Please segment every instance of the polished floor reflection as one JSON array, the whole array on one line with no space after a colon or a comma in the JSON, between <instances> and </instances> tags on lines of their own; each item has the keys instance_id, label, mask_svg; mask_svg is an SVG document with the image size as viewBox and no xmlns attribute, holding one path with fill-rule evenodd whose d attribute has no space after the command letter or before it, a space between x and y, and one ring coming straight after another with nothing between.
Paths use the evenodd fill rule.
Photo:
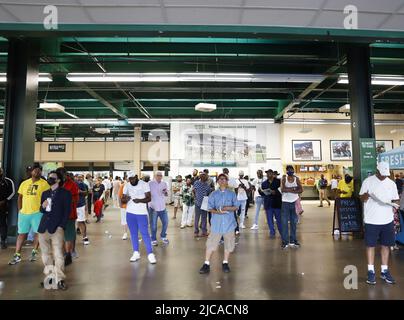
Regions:
<instances>
[{"instance_id":1,"label":"polished floor reflection","mask_svg":"<svg viewBox=\"0 0 404 320\"><path fill-rule=\"evenodd\" d=\"M221 268L222 250L214 254L210 275L201 275L197 272L203 262L205 239L194 239L191 227L180 231L179 226L180 219L170 221L168 236L170 241L168 246L157 246L155 250L158 261L156 265L150 265L142 247L142 259L135 263L130 263L131 250L130 241L121 240L120 218L118 209L107 209L105 221L101 224L90 223L89 228L90 245L85 247L80 243L76 244L79 257L71 266L67 267L67 283L70 287L66 292L42 290L38 285L42 279L42 261L31 262L27 260L31 248L25 248L23 252L23 261L16 266L8 266L7 261L11 257L14 248L0 251L0 281L4 282L0 294L0 299L214 299L404 299L404 249L392 253L391 270L397 281L397 285L388 285L379 280L376 286L369 286L364 282L367 268L363 240L357 239L334 240L331 235L332 221L332 208L317 208L317 202L304 202L305 212L298 227L299 239L302 245L300 249L281 250L279 235L274 239L269 238L263 212L261 212L260 228L257 232L246 228L240 236L236 251L230 259L231 273L223 275ZM348 265L357 266L359 282L357 290L346 290L343 285L345 276L343 268ZM248 214L247 227L251 225L255 210L251 207ZM376 259L376 269L379 273L380 259Z\"/></svg>"}]
</instances>

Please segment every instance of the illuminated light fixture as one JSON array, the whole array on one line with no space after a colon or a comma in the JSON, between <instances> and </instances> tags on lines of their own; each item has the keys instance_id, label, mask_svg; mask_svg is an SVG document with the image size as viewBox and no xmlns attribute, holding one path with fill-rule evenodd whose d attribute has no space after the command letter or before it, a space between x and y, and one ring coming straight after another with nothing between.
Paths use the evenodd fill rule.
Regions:
<instances>
[{"instance_id":1,"label":"illuminated light fixture","mask_svg":"<svg viewBox=\"0 0 404 320\"><path fill-rule=\"evenodd\" d=\"M350 104L346 104L342 106L337 110L342 113L346 113L350 112Z\"/></svg>"},{"instance_id":2,"label":"illuminated light fixture","mask_svg":"<svg viewBox=\"0 0 404 320\"><path fill-rule=\"evenodd\" d=\"M216 110L216 104L204 103L197 103L199 104L195 105L195 109L196 111L207 112L211 112Z\"/></svg>"},{"instance_id":3,"label":"illuminated light fixture","mask_svg":"<svg viewBox=\"0 0 404 320\"><path fill-rule=\"evenodd\" d=\"M108 134L112 131L108 128L95 128L94 131L100 134Z\"/></svg>"},{"instance_id":4,"label":"illuminated light fixture","mask_svg":"<svg viewBox=\"0 0 404 320\"><path fill-rule=\"evenodd\" d=\"M262 118L263 119L256 118L258 119L251 118L223 119L218 118L214 119L209 118L203 119L185 118L177 119L163 118L149 119L139 118L141 119L135 118L128 119L128 123L133 125L140 124L165 124L182 123L203 124L207 124L211 125L212 124L225 125L240 124L244 124L253 122L255 124L274 124L274 119Z\"/></svg>"},{"instance_id":5,"label":"illuminated light fixture","mask_svg":"<svg viewBox=\"0 0 404 320\"><path fill-rule=\"evenodd\" d=\"M39 104L39 109L44 110L50 112L60 112L64 113L65 111L65 107L57 103L49 103L45 102Z\"/></svg>"},{"instance_id":6,"label":"illuminated light fixture","mask_svg":"<svg viewBox=\"0 0 404 320\"><path fill-rule=\"evenodd\" d=\"M372 75L371 78L371 84L374 85L386 85L393 86L398 85L404 85L404 76L388 75ZM347 84L349 83L348 76L347 74L341 74L338 79L338 83L343 84Z\"/></svg>"},{"instance_id":7,"label":"illuminated light fixture","mask_svg":"<svg viewBox=\"0 0 404 320\"><path fill-rule=\"evenodd\" d=\"M44 110L48 112L59 112L64 113L71 117L75 119L79 119L80 118L75 115L66 111L65 112L65 107L57 103L53 103L43 102L44 103L40 103L39 108L40 110Z\"/></svg>"},{"instance_id":8,"label":"illuminated light fixture","mask_svg":"<svg viewBox=\"0 0 404 320\"><path fill-rule=\"evenodd\" d=\"M261 74L239 73L203 73L195 72L193 73L69 73L65 76L69 81L76 82L286 82L309 83L320 83L325 77L321 74Z\"/></svg>"},{"instance_id":9,"label":"illuminated light fixture","mask_svg":"<svg viewBox=\"0 0 404 320\"><path fill-rule=\"evenodd\" d=\"M116 125L120 124L118 119L110 118L97 118L99 119L93 118L89 119L91 118L85 119L81 118L79 119L37 119L36 123L39 124L51 124L55 123L64 124L70 124L75 125L80 124L84 125L91 124L107 124Z\"/></svg>"},{"instance_id":10,"label":"illuminated light fixture","mask_svg":"<svg viewBox=\"0 0 404 320\"><path fill-rule=\"evenodd\" d=\"M47 73L39 73L38 80L40 82L52 82L53 80L51 74ZM5 73L0 73L0 82L7 82L7 74Z\"/></svg>"}]
</instances>

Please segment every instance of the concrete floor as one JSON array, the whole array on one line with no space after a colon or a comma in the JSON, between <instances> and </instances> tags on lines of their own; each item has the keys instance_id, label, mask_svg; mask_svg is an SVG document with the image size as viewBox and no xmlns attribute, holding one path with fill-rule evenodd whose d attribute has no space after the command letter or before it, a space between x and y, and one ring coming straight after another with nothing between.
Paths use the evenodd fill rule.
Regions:
<instances>
[{"instance_id":1,"label":"concrete floor","mask_svg":"<svg viewBox=\"0 0 404 320\"><path fill-rule=\"evenodd\" d=\"M38 285L42 279L42 264L40 260L33 262L26 261L31 248L24 249L22 263L10 267L6 264L13 252L13 247L0 251L0 280L5 285L0 292L0 299L201 299L387 299L404 299L404 249L392 253L391 270L397 281L397 285L388 285L379 280L376 286L369 286L364 282L367 268L363 240L357 239L333 240L331 235L332 221L332 210L328 208L317 208L317 202L309 201L303 204L305 212L298 229L298 237L302 244L300 249L281 250L279 235L274 239L269 239L263 213L261 215L260 228L257 232L246 228L240 237L238 246L230 261L232 272L224 275L221 270L222 248L213 258L210 275L201 275L197 272L203 263L205 239L194 239L192 228L179 230L179 219L170 221L168 235L171 243L166 247L158 246L155 250L158 261L157 265L149 265L143 248L141 249L142 259L135 263L130 263L129 259L132 253L130 242L121 240L121 231L118 209L108 209L105 213L105 221L101 224L91 223L88 227L91 244L85 247L80 243L76 244L80 256L71 266L67 267L67 282L69 288L66 292L42 290ZM359 284L358 290L346 290L343 285L345 275L342 271L346 265L354 265L358 268ZM254 213L251 207L246 225L251 226ZM377 274L379 273L380 259L376 259ZM105 231L112 235L111 239Z\"/></svg>"}]
</instances>

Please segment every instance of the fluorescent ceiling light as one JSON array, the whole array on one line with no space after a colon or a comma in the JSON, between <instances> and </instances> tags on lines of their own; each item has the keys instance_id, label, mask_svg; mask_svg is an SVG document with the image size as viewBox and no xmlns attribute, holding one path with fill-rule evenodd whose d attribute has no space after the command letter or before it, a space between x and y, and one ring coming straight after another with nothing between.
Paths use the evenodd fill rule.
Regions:
<instances>
[{"instance_id":1,"label":"fluorescent ceiling light","mask_svg":"<svg viewBox=\"0 0 404 320\"><path fill-rule=\"evenodd\" d=\"M108 118L88 119L84 119L80 118L82 119L37 119L36 123L39 124L51 124L55 123L64 124L107 124L118 125L118 119Z\"/></svg>"},{"instance_id":2,"label":"fluorescent ceiling light","mask_svg":"<svg viewBox=\"0 0 404 320\"><path fill-rule=\"evenodd\" d=\"M261 74L239 73L202 73L196 72L194 73L68 73L66 77L69 81L78 82L289 82L306 83L321 82L325 77L321 74Z\"/></svg>"},{"instance_id":3,"label":"fluorescent ceiling light","mask_svg":"<svg viewBox=\"0 0 404 320\"><path fill-rule=\"evenodd\" d=\"M47 73L39 73L38 80L40 82L52 82L53 79L52 78L51 74ZM5 73L0 73L0 82L7 82L7 74Z\"/></svg>"},{"instance_id":4,"label":"fluorescent ceiling light","mask_svg":"<svg viewBox=\"0 0 404 320\"><path fill-rule=\"evenodd\" d=\"M400 85L404 85L404 76L388 75L372 75L371 80L371 84L374 85L387 85L391 86ZM347 84L349 83L347 74L341 74L338 79L338 83L343 84Z\"/></svg>"},{"instance_id":5,"label":"fluorescent ceiling light","mask_svg":"<svg viewBox=\"0 0 404 320\"><path fill-rule=\"evenodd\" d=\"M207 112L211 112L216 110L216 104L204 103L197 103L199 104L195 105L195 109L196 111Z\"/></svg>"},{"instance_id":6,"label":"fluorescent ceiling light","mask_svg":"<svg viewBox=\"0 0 404 320\"><path fill-rule=\"evenodd\" d=\"M350 112L350 104L346 104L342 106L338 109L338 111L343 113Z\"/></svg>"},{"instance_id":7,"label":"fluorescent ceiling light","mask_svg":"<svg viewBox=\"0 0 404 320\"><path fill-rule=\"evenodd\" d=\"M143 118L139 119L135 118L131 118L127 120L129 124L165 124L180 123L203 124L209 125L214 124L226 125L237 124L252 124L250 123L259 124L270 124L274 123L274 119L256 119L252 118L236 119L219 119L221 118L215 119L195 119L191 118L175 119L164 118L156 119L145 119Z\"/></svg>"},{"instance_id":8,"label":"fluorescent ceiling light","mask_svg":"<svg viewBox=\"0 0 404 320\"><path fill-rule=\"evenodd\" d=\"M329 124L348 125L350 125L350 120L329 119L311 119L307 120L301 119L285 119L283 124L294 125L303 125L308 124L313 125L320 124L318 125Z\"/></svg>"}]
</instances>

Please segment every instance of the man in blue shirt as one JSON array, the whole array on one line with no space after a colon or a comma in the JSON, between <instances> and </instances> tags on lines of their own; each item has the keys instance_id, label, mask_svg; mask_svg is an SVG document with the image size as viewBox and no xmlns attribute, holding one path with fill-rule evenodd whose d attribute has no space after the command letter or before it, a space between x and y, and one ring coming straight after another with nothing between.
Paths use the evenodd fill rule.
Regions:
<instances>
[{"instance_id":1,"label":"man in blue shirt","mask_svg":"<svg viewBox=\"0 0 404 320\"><path fill-rule=\"evenodd\" d=\"M205 261L200 271L201 274L210 273L210 258L212 254L217 248L223 236L224 242L224 258L222 266L223 272L230 272L228 261L230 253L234 251L235 245L235 235L234 230L236 226L236 222L234 218L234 212L238 210L239 204L235 193L227 188L228 182L228 176L224 174L220 174L218 177L219 188L210 194L208 204L208 211L212 213L211 224L211 231L206 244L206 252Z\"/></svg>"}]
</instances>

